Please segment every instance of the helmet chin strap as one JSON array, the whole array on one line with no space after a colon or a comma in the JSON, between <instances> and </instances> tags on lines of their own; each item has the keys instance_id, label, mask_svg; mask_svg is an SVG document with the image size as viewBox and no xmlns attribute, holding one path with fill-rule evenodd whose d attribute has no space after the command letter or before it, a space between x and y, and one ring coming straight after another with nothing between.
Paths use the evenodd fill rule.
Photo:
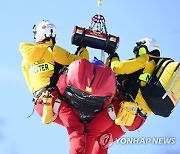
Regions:
<instances>
[{"instance_id":1,"label":"helmet chin strap","mask_svg":"<svg viewBox=\"0 0 180 154\"><path fill-rule=\"evenodd\" d=\"M55 45L56 41L56 39L55 41L56 34L55 37L52 37L53 29L51 29L50 33L51 31L51 36L49 37L46 36L46 34L44 34L45 38L42 42L44 42L44 43L48 41L52 40L53 45Z\"/></svg>"},{"instance_id":2,"label":"helmet chin strap","mask_svg":"<svg viewBox=\"0 0 180 154\"><path fill-rule=\"evenodd\" d=\"M56 44L56 40L55 37L50 38L52 39L52 42L54 46Z\"/></svg>"},{"instance_id":3,"label":"helmet chin strap","mask_svg":"<svg viewBox=\"0 0 180 154\"><path fill-rule=\"evenodd\" d=\"M52 44L55 45L56 41L55 42L55 37L47 37L42 41L37 42L37 44L43 44L47 42L52 41Z\"/></svg>"}]
</instances>

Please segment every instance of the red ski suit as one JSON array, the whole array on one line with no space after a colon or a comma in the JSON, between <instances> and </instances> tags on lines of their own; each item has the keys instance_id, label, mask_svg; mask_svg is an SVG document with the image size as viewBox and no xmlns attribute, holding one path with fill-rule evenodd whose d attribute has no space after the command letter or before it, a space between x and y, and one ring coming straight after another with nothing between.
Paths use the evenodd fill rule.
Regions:
<instances>
[{"instance_id":1,"label":"red ski suit","mask_svg":"<svg viewBox=\"0 0 180 154\"><path fill-rule=\"evenodd\" d=\"M60 93L64 96L64 92L68 84L79 88L80 90L85 91L84 88L87 85L91 85L87 88L92 88L92 92L94 96L96 94L99 96L107 96L105 95L110 96L108 100L104 102L104 104L103 108L105 109L109 103L111 103L112 99L114 96L116 88L115 81L114 73L111 70L111 69L105 66L101 67L97 67L96 65L90 64L87 60L83 60L79 61L77 60L70 65L69 68L68 74L64 74L60 76L57 86L59 89ZM103 130L98 126L96 122L91 124L91 122L88 124L84 124L79 120L81 119L79 114L76 109L64 101L61 101L61 104L58 110L58 116L55 120L54 122L66 127L67 130L69 135L70 145L70 153L73 154L90 154L92 150L91 146L92 147L97 139L97 137L105 131L110 125L105 126ZM42 115L42 104L38 103L35 107L35 108L41 117ZM104 78L106 79L105 81L111 81L110 84L104 84ZM74 67L78 66L79 70L74 71ZM97 117L101 116L101 110L97 115ZM55 101L57 97L53 97L53 102ZM99 131L93 131L98 127ZM82 64L79 69L79 63L83 63ZM94 76L94 71L98 75ZM105 72L102 68L106 67ZM88 71L85 74L84 71ZM92 130L91 132L91 128L92 126ZM105 89L102 91L100 90ZM88 67L88 69L85 68ZM101 82L98 81L101 80ZM94 119L91 120L94 121ZM54 102L53 105L54 107Z\"/></svg>"},{"instance_id":2,"label":"red ski suit","mask_svg":"<svg viewBox=\"0 0 180 154\"><path fill-rule=\"evenodd\" d=\"M110 127L109 123L105 124L104 129L103 129L96 124L100 124L101 120L101 115L102 115L107 112L103 112L101 111L106 111L106 107L111 103L112 99L114 96L116 89L115 77L114 74L109 67L105 66L99 66L92 64L86 60L85 59L81 60L78 60L72 63L69 67L68 73L61 76L58 81L57 86L58 87L61 94L64 95L64 91L66 91L67 84L76 87L82 91L87 91L85 92L91 95L89 97L94 96L104 97L105 96L111 96L104 102L103 109L98 113L96 113L94 118L89 123L83 124L80 122L81 116L80 118L80 113L77 113L77 109L74 108L76 107L72 107L74 113L76 113L76 117L78 120L74 121L71 120L73 119L68 120L70 126L73 121L73 125L74 124L77 125L82 128L81 129L77 129L78 133L74 134L78 136L75 136L71 137L71 133L70 135L71 153L74 154L74 153L90 154L92 150L92 148L99 135L103 133L106 129ZM88 91L86 90L87 86L92 89L92 91ZM69 127L72 131L73 132L74 127ZM87 102L88 96L84 98ZM94 121L95 120L97 116L98 122ZM105 82L109 82L107 83L105 85ZM90 107L88 103L87 105ZM84 108L86 108L85 105ZM78 139L81 138L81 140ZM84 101L83 104L85 103ZM90 109L89 107L88 110Z\"/></svg>"},{"instance_id":3,"label":"red ski suit","mask_svg":"<svg viewBox=\"0 0 180 154\"><path fill-rule=\"evenodd\" d=\"M70 108L63 100L59 110L59 117L54 121L66 127L68 131L70 140L70 153L72 154L81 153L86 154L95 153L94 151L97 151L97 153L100 153L97 147L93 152L92 151L96 141L100 141L101 138L101 143L104 143L104 142L100 136L104 134L112 134L112 141L120 137L124 134L124 132L120 126L115 125L114 120L111 119L108 112L107 111L107 106L103 107L105 108L99 112L89 123L85 125L79 121L79 115L74 107ZM66 75L62 75L59 80L58 84L57 85L59 89L60 87L60 93L63 94L63 92L67 85L67 80ZM80 80L79 77L83 77L88 74L85 74L91 72L90 69L85 69L84 67L79 69L79 71L86 70L90 71L83 74L81 71L80 76L78 76L79 81L77 82L74 81L70 83L76 84L76 86L81 86L81 89L84 81L85 80ZM137 117L133 124L129 129L130 130L134 130L138 128L144 120L144 118L137 116ZM118 111L120 107L120 102L124 99L120 96L119 100L114 101L114 107L116 115ZM77 72L72 69L69 70L71 70L71 74L76 80L75 73ZM115 129L117 130L115 131L111 131ZM93 78L93 74L89 76L92 76ZM105 148L107 146L104 144ZM102 83L105 85L108 85L106 84ZM73 65L70 66L74 66L74 63ZM77 61L76 64L78 64ZM104 151L107 152L107 150ZM99 84L94 84L97 85Z\"/></svg>"}]
</instances>

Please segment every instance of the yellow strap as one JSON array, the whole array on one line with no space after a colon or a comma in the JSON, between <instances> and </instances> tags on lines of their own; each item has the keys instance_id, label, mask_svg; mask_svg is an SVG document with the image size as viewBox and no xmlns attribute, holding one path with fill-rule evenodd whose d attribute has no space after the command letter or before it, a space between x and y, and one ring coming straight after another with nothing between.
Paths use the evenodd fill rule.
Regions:
<instances>
[{"instance_id":1,"label":"yellow strap","mask_svg":"<svg viewBox=\"0 0 180 154\"><path fill-rule=\"evenodd\" d=\"M148 82L151 76L151 74L149 73L144 73L139 76L139 80L143 81Z\"/></svg>"},{"instance_id":2,"label":"yellow strap","mask_svg":"<svg viewBox=\"0 0 180 154\"><path fill-rule=\"evenodd\" d=\"M171 60L166 60L166 62L165 60L159 69L156 75L157 77L158 78L159 78L162 72L167 65ZM163 59L161 61L160 59L157 65L158 66Z\"/></svg>"}]
</instances>

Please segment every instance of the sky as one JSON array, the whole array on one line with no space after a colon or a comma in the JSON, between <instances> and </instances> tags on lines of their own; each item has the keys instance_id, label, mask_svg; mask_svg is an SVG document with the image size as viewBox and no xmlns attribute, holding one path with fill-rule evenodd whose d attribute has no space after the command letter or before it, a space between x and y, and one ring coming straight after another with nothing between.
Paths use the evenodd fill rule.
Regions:
<instances>
[{"instance_id":1,"label":"sky","mask_svg":"<svg viewBox=\"0 0 180 154\"><path fill-rule=\"evenodd\" d=\"M77 47L71 44L71 34L75 25L87 28L90 22L91 17L96 14L98 9L97 4L97 0L77 0L73 1L61 0L7 0L2 0L0 7L1 52L0 69L0 154L47 154L51 153L62 154L69 154L69 145L67 131L61 126L56 124L46 125L42 124L41 119L35 112L31 118L26 117L31 114L33 106L32 97L25 82L21 69L21 65L22 57L19 51L19 43L24 42L33 43L33 39L32 28L34 24L44 19L48 20L55 24L58 30L58 45L73 53L74 53ZM122 61L133 57L132 49L136 41L142 38L149 37L155 38L159 43L162 50L162 56L172 58L176 61L180 61L180 0L153 0L149 1L139 0L102 0L103 4L101 8L101 13L106 19L106 26L109 33L120 37L120 43L117 51ZM127 133L121 140L112 144L109 150L109 154L117 154L121 153L126 154L138 153L155 154L180 154L180 127L179 123L180 105L177 105L170 117L166 118L153 115L149 116L144 126L137 131ZM150 143L132 144L126 144L125 141L128 138L151 139ZM173 144L164 144L166 143L153 144L152 139L166 139L173 140ZM100 51L89 48L91 60L95 56L100 57Z\"/></svg>"}]
</instances>

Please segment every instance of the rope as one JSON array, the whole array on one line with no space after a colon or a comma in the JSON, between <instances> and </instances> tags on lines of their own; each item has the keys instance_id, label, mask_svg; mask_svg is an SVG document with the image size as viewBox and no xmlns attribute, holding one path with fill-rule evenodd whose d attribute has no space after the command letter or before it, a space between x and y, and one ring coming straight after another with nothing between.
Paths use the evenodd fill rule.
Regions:
<instances>
[{"instance_id":1,"label":"rope","mask_svg":"<svg viewBox=\"0 0 180 154\"><path fill-rule=\"evenodd\" d=\"M100 16L100 10L102 5L102 1L100 0L98 0L98 13Z\"/></svg>"}]
</instances>

